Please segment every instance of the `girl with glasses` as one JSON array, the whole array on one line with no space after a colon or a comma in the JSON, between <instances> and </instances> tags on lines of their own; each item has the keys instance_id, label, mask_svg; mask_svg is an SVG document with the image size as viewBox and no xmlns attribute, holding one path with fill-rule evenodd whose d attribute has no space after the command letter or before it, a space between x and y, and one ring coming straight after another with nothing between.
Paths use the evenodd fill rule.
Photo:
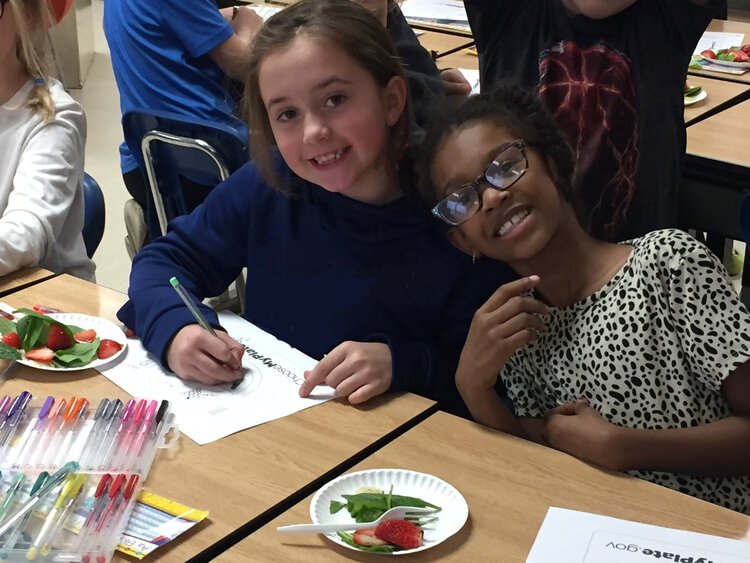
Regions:
<instances>
[{"instance_id":1,"label":"girl with glasses","mask_svg":"<svg viewBox=\"0 0 750 563\"><path fill-rule=\"evenodd\" d=\"M307 397L318 384L336 388L336 395L357 404L388 391L410 390L439 400L447 410L462 411L453 376L473 312L510 274L501 263L472 266L468 257L455 250L407 195L416 192L410 153L410 119L406 80L385 29L371 13L349 0L302 0L270 18L258 33L248 59L245 89L250 119L252 161L214 189L205 202L190 215L173 220L170 233L148 245L134 259L129 291L130 300L117 316L139 334L145 347L181 378L211 385L239 380L243 347L219 330L216 337L199 327L169 283L173 275L198 299L219 293L247 266L246 319L321 362L307 374L299 394ZM204 308L207 319L218 327L216 313Z\"/></svg>"},{"instance_id":2,"label":"girl with glasses","mask_svg":"<svg viewBox=\"0 0 750 563\"><path fill-rule=\"evenodd\" d=\"M507 262L523 277L500 287L475 314L456 372L456 385L477 422L543 443L602 466L623 471L750 515L750 384L750 316L738 298L722 265L705 247L680 230L662 230L619 244L604 243L589 236L577 221L571 202L572 156L569 146L535 96L515 86L502 86L494 92L469 99L461 108L446 111L426 140L424 199L448 228L448 238L468 255ZM506 388L516 412L509 410L495 389L501 382Z\"/></svg>"},{"instance_id":3,"label":"girl with glasses","mask_svg":"<svg viewBox=\"0 0 750 563\"><path fill-rule=\"evenodd\" d=\"M0 27L0 276L25 267L38 265L58 273L65 272L90 280L94 278L94 264L87 258L82 236L83 218L83 177L86 124L83 110L64 90L60 82L49 76L47 70L46 29L54 19L46 0L2 0Z\"/></svg>"}]
</instances>

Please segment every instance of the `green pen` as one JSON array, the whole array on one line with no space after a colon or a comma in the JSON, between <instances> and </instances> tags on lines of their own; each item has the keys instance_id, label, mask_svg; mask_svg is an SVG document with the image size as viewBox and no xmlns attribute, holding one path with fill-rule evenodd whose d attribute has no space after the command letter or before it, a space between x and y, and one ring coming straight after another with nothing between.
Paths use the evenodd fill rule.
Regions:
<instances>
[{"instance_id":1,"label":"green pen","mask_svg":"<svg viewBox=\"0 0 750 563\"><path fill-rule=\"evenodd\" d=\"M6 522L0 526L0 536L13 527L16 522L21 520L25 515L30 513L36 504L42 500L48 493L63 482L69 474L78 470L79 466L78 462L71 461L67 463L51 476L46 479L44 483L35 493L31 493L27 502Z\"/></svg>"},{"instance_id":2,"label":"green pen","mask_svg":"<svg viewBox=\"0 0 750 563\"><path fill-rule=\"evenodd\" d=\"M3 502L0 506L0 522L1 524L6 514L12 506L14 501L14 497L24 484L26 478L25 473L19 472L13 479L9 488L6 494Z\"/></svg>"},{"instance_id":3,"label":"green pen","mask_svg":"<svg viewBox=\"0 0 750 563\"><path fill-rule=\"evenodd\" d=\"M206 330L210 332L213 336L217 336L216 332L201 313L187 292L176 277L173 276L169 281L171 285L175 290L188 308L199 325ZM245 378L240 378L232 383L231 388L233 390L237 388Z\"/></svg>"},{"instance_id":4,"label":"green pen","mask_svg":"<svg viewBox=\"0 0 750 563\"><path fill-rule=\"evenodd\" d=\"M25 527L31 515L30 510L23 518L19 524L13 529L4 543L4 551L0 551L0 560L4 560L8 558L7 550L11 550L17 541L19 536ZM49 477L49 473L45 471L42 471L33 485L29 493L29 498L33 497L45 483Z\"/></svg>"},{"instance_id":5,"label":"green pen","mask_svg":"<svg viewBox=\"0 0 750 563\"><path fill-rule=\"evenodd\" d=\"M176 291L201 327L208 331L216 337L216 333L214 329L200 312L187 292L176 277L173 277L169 279L171 285Z\"/></svg>"}]
</instances>

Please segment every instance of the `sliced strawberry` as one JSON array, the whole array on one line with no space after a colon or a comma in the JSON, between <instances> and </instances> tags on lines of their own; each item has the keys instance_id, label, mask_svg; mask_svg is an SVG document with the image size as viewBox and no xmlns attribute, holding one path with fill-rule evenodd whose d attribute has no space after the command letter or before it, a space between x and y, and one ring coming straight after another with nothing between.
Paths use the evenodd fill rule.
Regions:
<instances>
[{"instance_id":1,"label":"sliced strawberry","mask_svg":"<svg viewBox=\"0 0 750 563\"><path fill-rule=\"evenodd\" d=\"M386 545L388 543L374 536L375 529L364 529L362 530L358 530L354 532L352 537L353 541L359 545L365 546Z\"/></svg>"},{"instance_id":2,"label":"sliced strawberry","mask_svg":"<svg viewBox=\"0 0 750 563\"><path fill-rule=\"evenodd\" d=\"M55 355L55 351L45 347L41 347L43 348L38 348L27 351L25 354L26 359L32 360L38 362L47 364L51 363Z\"/></svg>"},{"instance_id":3,"label":"sliced strawberry","mask_svg":"<svg viewBox=\"0 0 750 563\"><path fill-rule=\"evenodd\" d=\"M0 316L8 320L14 321L16 319L15 318L12 314L5 311L0 310Z\"/></svg>"},{"instance_id":4,"label":"sliced strawberry","mask_svg":"<svg viewBox=\"0 0 750 563\"><path fill-rule=\"evenodd\" d=\"M21 343L18 334L14 332L10 332L2 336L2 342L9 346L17 349L21 349Z\"/></svg>"},{"instance_id":5,"label":"sliced strawberry","mask_svg":"<svg viewBox=\"0 0 750 563\"><path fill-rule=\"evenodd\" d=\"M97 336L96 332L92 329L86 329L88 330L83 330L74 334L74 341L79 342L86 343L93 342Z\"/></svg>"},{"instance_id":6,"label":"sliced strawberry","mask_svg":"<svg viewBox=\"0 0 750 563\"><path fill-rule=\"evenodd\" d=\"M70 338L59 325L54 324L50 326L46 342L46 347L54 351L65 349L71 347L72 343Z\"/></svg>"},{"instance_id":7,"label":"sliced strawberry","mask_svg":"<svg viewBox=\"0 0 750 563\"><path fill-rule=\"evenodd\" d=\"M32 306L32 310L40 314L44 315L52 313L60 313L60 310L52 307L37 304Z\"/></svg>"},{"instance_id":8,"label":"sliced strawberry","mask_svg":"<svg viewBox=\"0 0 750 563\"><path fill-rule=\"evenodd\" d=\"M131 329L127 327L123 327L124 332L127 338L131 338L136 336L136 333Z\"/></svg>"},{"instance_id":9,"label":"sliced strawberry","mask_svg":"<svg viewBox=\"0 0 750 563\"><path fill-rule=\"evenodd\" d=\"M416 548L422 545L422 531L412 522L405 520L387 520L379 524L375 530L375 536L380 539L404 549L411 549Z\"/></svg>"},{"instance_id":10,"label":"sliced strawberry","mask_svg":"<svg viewBox=\"0 0 750 563\"><path fill-rule=\"evenodd\" d=\"M109 339L102 339L99 346L97 353L97 357L100 359L104 359L108 358L112 356L121 350L123 346L119 343L113 340Z\"/></svg>"}]
</instances>

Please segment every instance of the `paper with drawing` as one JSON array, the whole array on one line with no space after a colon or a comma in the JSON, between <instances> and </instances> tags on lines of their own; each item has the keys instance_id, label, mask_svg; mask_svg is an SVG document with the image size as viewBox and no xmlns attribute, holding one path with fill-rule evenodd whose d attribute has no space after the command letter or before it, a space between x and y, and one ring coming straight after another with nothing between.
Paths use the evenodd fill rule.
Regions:
<instances>
[{"instance_id":1,"label":"paper with drawing","mask_svg":"<svg viewBox=\"0 0 750 563\"><path fill-rule=\"evenodd\" d=\"M298 391L305 371L316 365L316 361L233 313L221 312L218 317L221 325L247 349L242 363L246 370L244 380L235 390L229 385L209 386L184 381L162 368L157 359L146 351L138 339L130 339L126 355L122 361L100 372L134 397L150 397L169 400L176 424L181 431L199 444L206 444L238 431L291 414L332 398L334 389L321 386L316 389L313 398L299 398Z\"/></svg>"}]
</instances>

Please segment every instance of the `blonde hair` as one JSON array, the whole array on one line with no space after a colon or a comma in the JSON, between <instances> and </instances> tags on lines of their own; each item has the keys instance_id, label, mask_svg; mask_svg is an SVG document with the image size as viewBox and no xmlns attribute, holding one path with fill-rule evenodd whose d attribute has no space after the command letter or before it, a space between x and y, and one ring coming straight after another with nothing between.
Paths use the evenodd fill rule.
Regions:
<instances>
[{"instance_id":1,"label":"blonde hair","mask_svg":"<svg viewBox=\"0 0 750 563\"><path fill-rule=\"evenodd\" d=\"M47 27L46 22L54 22L47 0L9 0L15 22L18 37L16 48L16 54L24 69L29 76L35 79L35 83L28 96L25 105L41 116L45 121L49 121L54 117L56 110L49 87L46 81L48 76L47 61Z\"/></svg>"}]
</instances>

